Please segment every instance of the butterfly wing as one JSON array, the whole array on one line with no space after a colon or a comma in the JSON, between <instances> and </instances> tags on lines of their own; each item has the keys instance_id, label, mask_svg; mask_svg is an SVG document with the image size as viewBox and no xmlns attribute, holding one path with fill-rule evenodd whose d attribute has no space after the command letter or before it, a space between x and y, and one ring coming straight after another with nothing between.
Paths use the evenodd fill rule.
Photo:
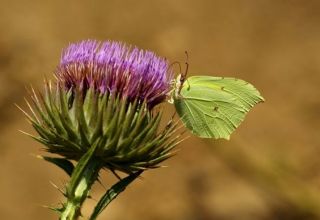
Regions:
<instances>
[{"instance_id":1,"label":"butterfly wing","mask_svg":"<svg viewBox=\"0 0 320 220\"><path fill-rule=\"evenodd\" d=\"M178 113L186 127L192 131L196 135L205 138L222 138L229 139L230 135L240 124L244 119L248 111L256 104L264 100L263 99L259 92L250 84L242 80L230 78L203 76L194 76L189 78L184 84L179 95L174 96L174 103Z\"/></svg>"}]
</instances>

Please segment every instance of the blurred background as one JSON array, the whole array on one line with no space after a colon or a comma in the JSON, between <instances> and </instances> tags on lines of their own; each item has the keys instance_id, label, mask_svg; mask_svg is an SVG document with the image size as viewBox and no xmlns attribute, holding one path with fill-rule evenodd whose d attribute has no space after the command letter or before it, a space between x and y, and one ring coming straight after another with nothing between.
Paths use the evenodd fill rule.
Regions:
<instances>
[{"instance_id":1,"label":"blurred background","mask_svg":"<svg viewBox=\"0 0 320 220\"><path fill-rule=\"evenodd\" d=\"M258 88L266 99L265 104L260 104L250 112L245 121L232 136L230 141L218 141L202 140L192 136L181 145L177 156L163 163L169 167L148 171L105 210L100 219L121 220L125 219L156 220L292 220L320 219L320 119L319 115L320 103L320 1L276 0L239 0L218 1L214 0L198 1L173 0L152 1L148 0L134 1L99 0L81 1L1 0L0 15L0 176L0 220L57 219L56 214L42 205L55 205L64 199L49 181L61 187L69 178L57 168L32 156L43 153L39 144L18 132L18 129L34 132L13 103L26 107L23 99L28 95L24 87L31 84L41 90L44 77L52 78L52 73L59 60L61 50L71 42L87 39L104 39L120 40L154 51L172 61L185 61L184 50L189 52L190 75L234 76L250 82ZM93 191L93 199L86 203L83 212L87 216L104 188L97 184ZM116 179L109 173L103 173L104 187L110 186Z\"/></svg>"}]
</instances>

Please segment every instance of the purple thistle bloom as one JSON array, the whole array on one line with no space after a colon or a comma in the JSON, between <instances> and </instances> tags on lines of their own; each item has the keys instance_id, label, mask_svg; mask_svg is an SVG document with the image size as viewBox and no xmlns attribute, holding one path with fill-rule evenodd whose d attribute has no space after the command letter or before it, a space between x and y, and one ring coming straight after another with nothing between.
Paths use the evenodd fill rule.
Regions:
<instances>
[{"instance_id":1,"label":"purple thistle bloom","mask_svg":"<svg viewBox=\"0 0 320 220\"><path fill-rule=\"evenodd\" d=\"M166 59L158 57L152 52L141 50L136 47L127 46L123 43L109 41L101 42L90 40L69 45L63 52L60 63L57 69L56 74L59 82L69 90L80 86L84 92L90 87L101 93L109 93L118 95L131 101L136 99L147 102L149 107L151 108L165 100L166 96L170 89L170 84L173 74Z\"/></svg>"}]
</instances>

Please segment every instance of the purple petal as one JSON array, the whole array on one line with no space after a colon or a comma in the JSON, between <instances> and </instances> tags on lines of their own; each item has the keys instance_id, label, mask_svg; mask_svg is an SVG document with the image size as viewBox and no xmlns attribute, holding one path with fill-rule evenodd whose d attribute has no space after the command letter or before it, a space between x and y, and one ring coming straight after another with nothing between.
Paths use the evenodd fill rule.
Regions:
<instances>
[{"instance_id":1,"label":"purple petal","mask_svg":"<svg viewBox=\"0 0 320 220\"><path fill-rule=\"evenodd\" d=\"M153 52L141 50L136 47L129 46L123 43L110 41L101 42L90 40L69 45L63 52L60 63L57 69L56 74L58 81L64 85L66 89L70 89L78 87L82 84L84 89L88 89L91 85L97 91L103 93L109 92L120 96L132 101L136 99L147 102L150 108L164 101L170 89L170 81L172 80L173 74L166 59L156 56Z\"/></svg>"}]
</instances>

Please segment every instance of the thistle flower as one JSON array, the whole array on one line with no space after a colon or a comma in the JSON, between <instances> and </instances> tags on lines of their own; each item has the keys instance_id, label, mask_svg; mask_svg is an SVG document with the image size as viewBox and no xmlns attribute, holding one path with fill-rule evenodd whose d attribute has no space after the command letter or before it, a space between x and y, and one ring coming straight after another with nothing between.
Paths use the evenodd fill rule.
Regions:
<instances>
[{"instance_id":1,"label":"thistle flower","mask_svg":"<svg viewBox=\"0 0 320 220\"><path fill-rule=\"evenodd\" d=\"M60 63L56 71L56 75L58 80L67 90L76 88L81 85L81 90L85 91L91 87L100 93L110 93L126 99L131 102L135 100L142 101L146 101L149 109L165 100L166 96L170 89L170 83L173 74L166 60L156 56L153 52L149 51L140 50L136 47L132 48L122 43L108 41L104 42L90 41L84 41L76 44L72 44L67 48L63 52Z\"/></svg>"},{"instance_id":2,"label":"thistle flower","mask_svg":"<svg viewBox=\"0 0 320 220\"><path fill-rule=\"evenodd\" d=\"M170 89L171 71L166 60L158 57L152 52L129 47L122 43L108 41L104 42L88 41L72 44L64 50L59 64L55 73L57 82L53 85L47 81L44 95L33 92L32 96L33 106L29 105L34 116L28 116L39 137L32 137L44 144L49 152L61 155L69 160L78 160L92 147L96 148L94 155L101 162L103 167L113 170L119 170L129 173L140 170L157 167L160 162L172 156L171 150L176 146L178 138L171 138L176 128L176 124L171 120L165 128L161 130L159 126L162 113L151 109L166 99L166 95Z\"/></svg>"},{"instance_id":3,"label":"thistle flower","mask_svg":"<svg viewBox=\"0 0 320 220\"><path fill-rule=\"evenodd\" d=\"M159 167L159 163L172 156L172 149L179 143L179 136L173 137L177 124L171 119L164 128L160 129L162 111L153 107L164 101L171 88L172 73L166 60L156 56L153 52L140 50L135 47L131 47L119 42L99 42L90 40L70 45L65 49L55 73L56 83L46 82L44 93L37 93L32 89L31 99L32 105L27 102L32 114L24 112L39 136L29 135L43 144L48 152L60 155L64 158L42 157L65 170L71 177L64 194L68 200L60 208L56 209L60 214L60 220L69 220L76 219L81 215L80 210L82 204L89 194L89 190L98 177L100 169L105 168L110 170L114 173L119 170L129 174L127 178L122 179L109 191L99 201L90 219L94 220L110 201L146 169ZM70 161L77 161L76 167Z\"/></svg>"}]
</instances>

